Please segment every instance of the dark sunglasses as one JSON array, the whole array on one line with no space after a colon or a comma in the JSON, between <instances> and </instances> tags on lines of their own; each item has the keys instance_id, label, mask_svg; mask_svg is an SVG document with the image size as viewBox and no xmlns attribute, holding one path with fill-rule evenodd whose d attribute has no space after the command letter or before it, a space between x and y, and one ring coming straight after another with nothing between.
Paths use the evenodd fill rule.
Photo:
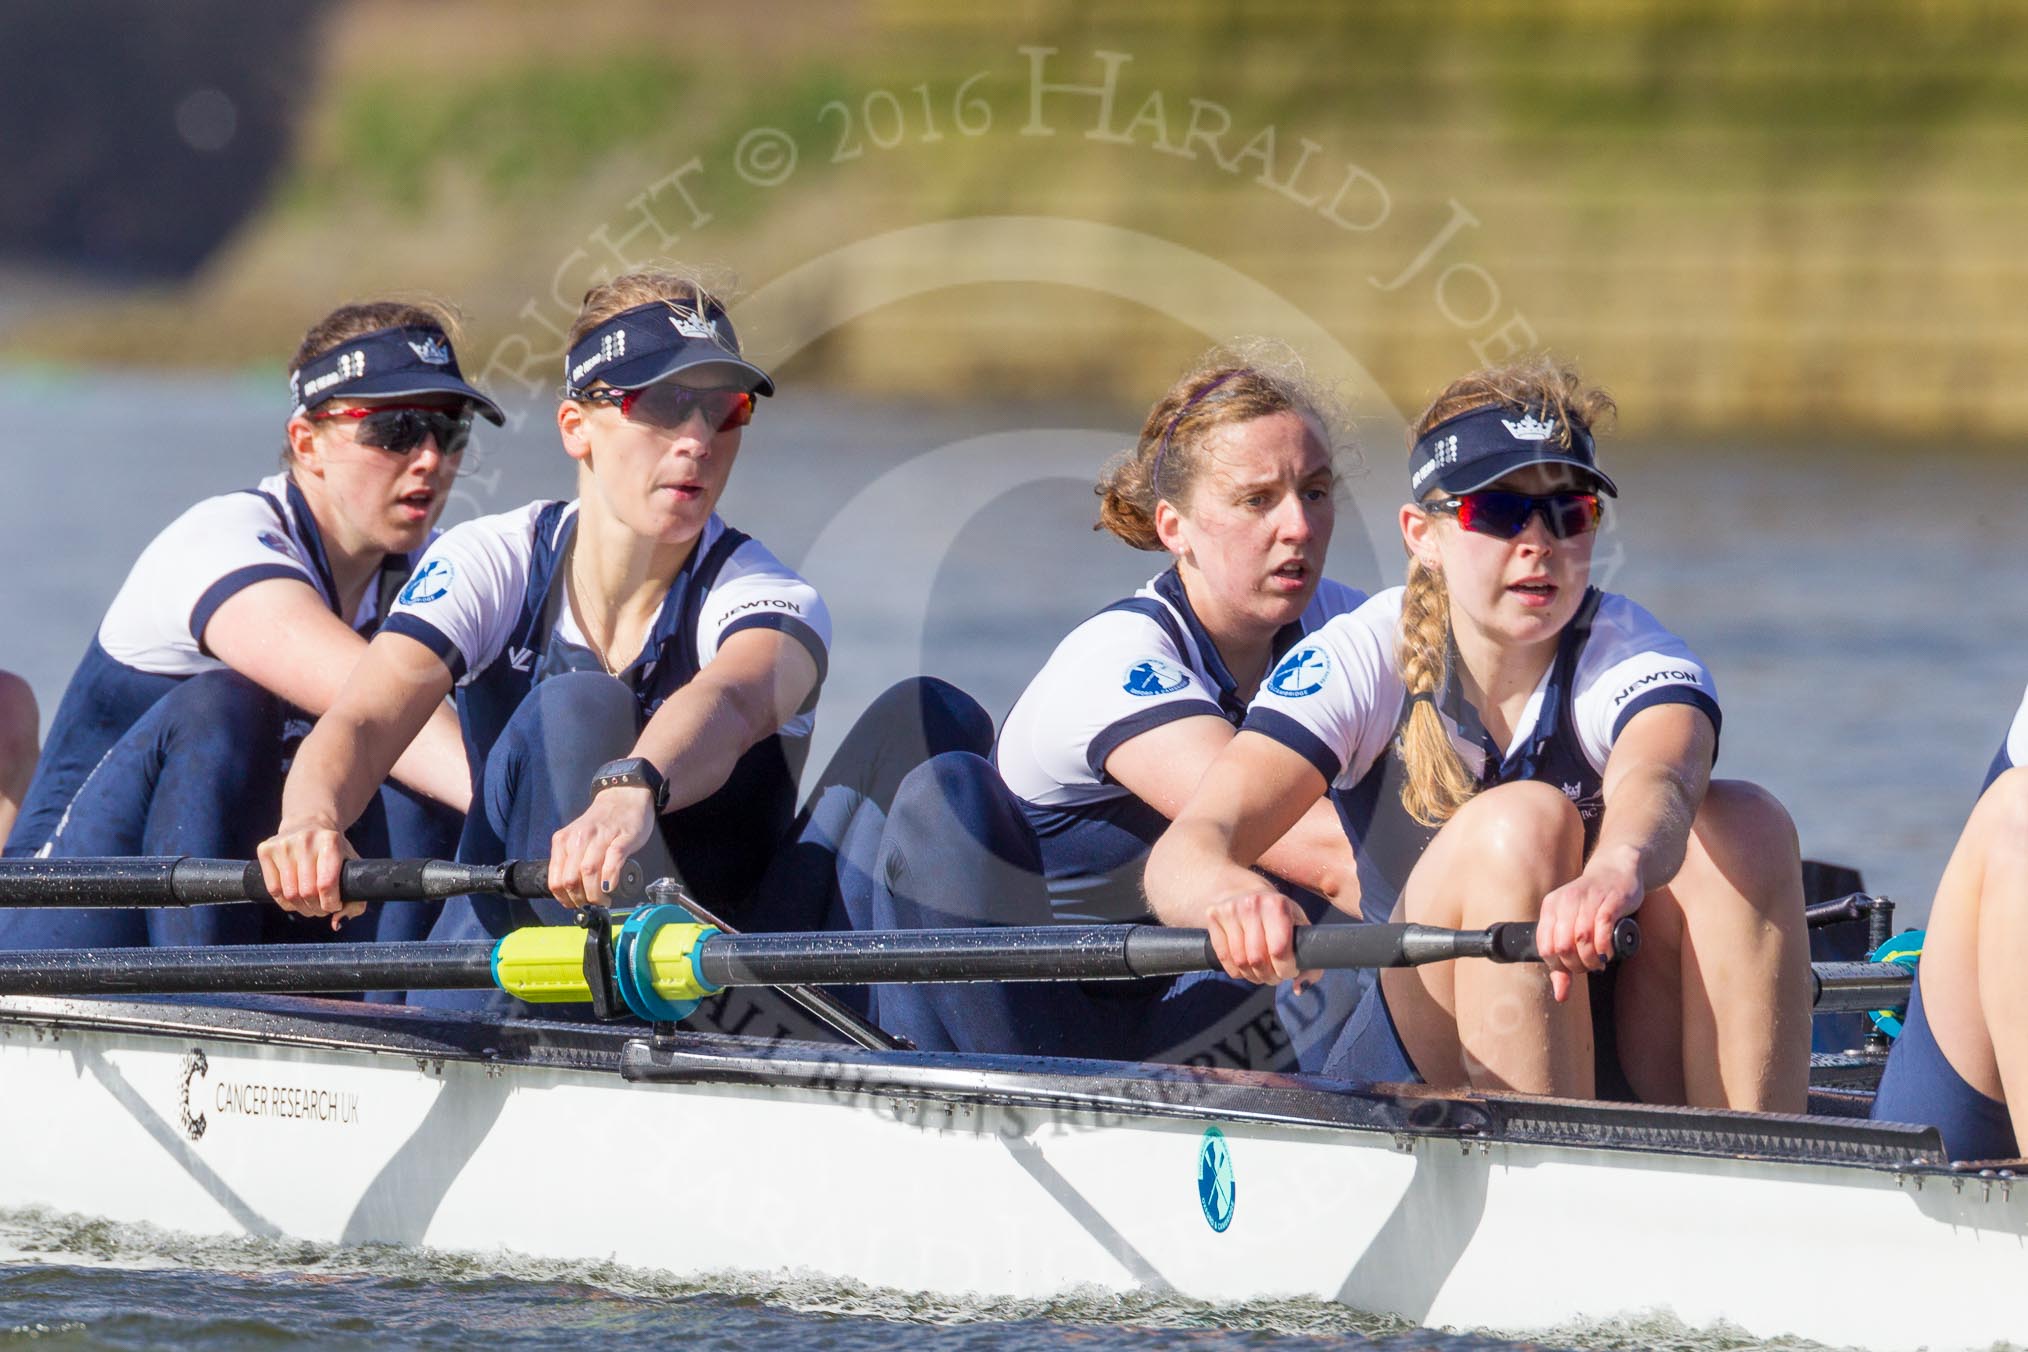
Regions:
<instances>
[{"instance_id":1,"label":"dark sunglasses","mask_svg":"<svg viewBox=\"0 0 2028 1352\"><path fill-rule=\"evenodd\" d=\"M1539 496L1494 490L1469 493L1424 504L1426 511L1455 515L1462 529L1503 539L1516 539L1527 527L1530 518L1539 512L1550 534L1559 541L1588 533L1598 528L1603 512L1600 496L1596 493L1568 492Z\"/></svg>"},{"instance_id":2,"label":"dark sunglasses","mask_svg":"<svg viewBox=\"0 0 2028 1352\"><path fill-rule=\"evenodd\" d=\"M755 410L755 396L747 391L720 389L701 390L663 381L636 390L596 389L574 396L582 401L612 404L629 420L670 430L680 428L694 415L700 415L714 432L724 432L749 424Z\"/></svg>"},{"instance_id":3,"label":"dark sunglasses","mask_svg":"<svg viewBox=\"0 0 2028 1352\"><path fill-rule=\"evenodd\" d=\"M318 412L308 415L312 421L328 421L342 418L357 421L356 439L364 445L402 456L413 452L428 438L433 438L441 454L447 456L458 455L466 448L474 416L469 405L457 410L424 406L384 405Z\"/></svg>"}]
</instances>

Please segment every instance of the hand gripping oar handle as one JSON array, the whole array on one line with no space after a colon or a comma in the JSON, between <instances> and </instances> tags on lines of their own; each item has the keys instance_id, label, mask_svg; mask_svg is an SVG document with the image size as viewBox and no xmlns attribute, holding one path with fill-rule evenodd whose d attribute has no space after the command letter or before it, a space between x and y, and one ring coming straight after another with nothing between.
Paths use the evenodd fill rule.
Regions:
<instances>
[{"instance_id":1,"label":"hand gripping oar handle","mask_svg":"<svg viewBox=\"0 0 2028 1352\"><path fill-rule=\"evenodd\" d=\"M179 857L146 858L22 859L0 860L0 907L156 907L272 901L257 862ZM546 860L523 860L494 865L477 865L425 859L347 860L341 867L340 893L348 901L439 900L471 892L529 899L549 897ZM611 899L620 905L644 895L644 878L639 865L630 860Z\"/></svg>"},{"instance_id":2,"label":"hand gripping oar handle","mask_svg":"<svg viewBox=\"0 0 2028 1352\"><path fill-rule=\"evenodd\" d=\"M1540 961L1532 922L1501 922L1483 930L1453 930L1417 924L1338 924L1298 927L1295 936L1295 957L1301 969L1398 968L1470 957L1505 963ZM1219 966L1207 933L1142 925L1126 935L1124 957L1133 975L1146 976L1180 974ZM1629 917L1614 925L1611 960L1626 959L1639 950L1640 936L1638 924Z\"/></svg>"}]
</instances>

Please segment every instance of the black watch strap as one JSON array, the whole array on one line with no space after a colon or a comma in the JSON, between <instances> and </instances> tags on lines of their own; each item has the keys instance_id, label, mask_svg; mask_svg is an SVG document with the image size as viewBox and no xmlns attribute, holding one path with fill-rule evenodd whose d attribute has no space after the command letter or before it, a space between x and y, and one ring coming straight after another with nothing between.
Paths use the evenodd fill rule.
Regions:
<instances>
[{"instance_id":1,"label":"black watch strap","mask_svg":"<svg viewBox=\"0 0 2028 1352\"><path fill-rule=\"evenodd\" d=\"M606 762L595 771L592 781L592 791L594 795L608 788L626 786L648 788L652 793L654 810L658 813L662 811L667 801L667 784L662 774L646 758L630 757Z\"/></svg>"}]
</instances>

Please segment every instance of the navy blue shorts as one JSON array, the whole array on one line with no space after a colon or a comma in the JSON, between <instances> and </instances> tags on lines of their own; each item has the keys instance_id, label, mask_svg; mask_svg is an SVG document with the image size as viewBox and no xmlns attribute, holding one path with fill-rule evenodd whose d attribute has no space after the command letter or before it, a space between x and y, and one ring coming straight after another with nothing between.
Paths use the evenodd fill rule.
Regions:
<instances>
[{"instance_id":1,"label":"navy blue shorts","mask_svg":"<svg viewBox=\"0 0 2028 1352\"><path fill-rule=\"evenodd\" d=\"M1385 998L1381 982L1375 979L1345 1024L1325 1061L1323 1073L1328 1077L1358 1082L1426 1084L1403 1044ZM1589 998L1594 1037L1595 1094L1602 1100L1628 1102L1639 1101L1623 1073L1617 1052L1614 997L1618 967L1589 975Z\"/></svg>"},{"instance_id":2,"label":"navy blue shorts","mask_svg":"<svg viewBox=\"0 0 2028 1352\"><path fill-rule=\"evenodd\" d=\"M1874 1120L1928 1124L1938 1127L1947 1153L1951 1160L2014 1159L2020 1154L2006 1105L1973 1088L1950 1064L1928 1026L1922 1003L1921 979L1917 979L1901 1035L1893 1047L1870 1113Z\"/></svg>"}]
</instances>

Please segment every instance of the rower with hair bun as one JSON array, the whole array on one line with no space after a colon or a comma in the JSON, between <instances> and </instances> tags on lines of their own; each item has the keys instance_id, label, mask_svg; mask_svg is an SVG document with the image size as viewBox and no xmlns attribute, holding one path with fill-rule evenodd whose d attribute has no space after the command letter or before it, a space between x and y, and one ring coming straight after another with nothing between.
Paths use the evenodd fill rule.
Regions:
<instances>
[{"instance_id":1,"label":"rower with hair bun","mask_svg":"<svg viewBox=\"0 0 2028 1352\"><path fill-rule=\"evenodd\" d=\"M1228 740L1264 675L1300 639L1365 598L1322 574L1336 513L1333 407L1285 347L1259 342L1212 352L1176 381L1148 413L1135 446L1108 465L1099 482L1100 525L1134 548L1169 556L1170 566L1137 592L1082 622L1060 643L1010 711L991 762L974 755L943 755L904 780L884 836L872 928L1150 921L1140 881L1148 850ZM983 984L880 988L875 1003L882 1024L927 1048L1159 1059L1205 1056L1206 1031L1219 1026L1258 1064L1287 1064L1287 1031L1275 1024L1272 999L1218 973L1198 977L1080 986ZM1356 916L1359 908L1350 845L1330 803L1319 801L1263 853L1262 865L1296 885Z\"/></svg>"},{"instance_id":2,"label":"rower with hair bun","mask_svg":"<svg viewBox=\"0 0 2028 1352\"><path fill-rule=\"evenodd\" d=\"M434 531L476 414L499 424L500 410L461 376L454 349L457 321L448 307L425 301L374 300L340 306L311 327L288 366L291 404L281 471L247 490L201 500L162 530L142 551L97 629L56 710L47 747L7 844L9 856L178 855L245 858L277 819L286 753L310 718L329 708ZM394 781L357 805L357 845L371 854L440 855L454 844L471 789L455 716L443 702L423 710L390 757ZM288 924L270 906L248 904L175 910L12 912L0 917L0 943L38 948L237 943L304 937L331 927ZM346 932L346 938L420 939L435 920L435 905L397 902Z\"/></svg>"},{"instance_id":3,"label":"rower with hair bun","mask_svg":"<svg viewBox=\"0 0 2028 1352\"><path fill-rule=\"evenodd\" d=\"M315 916L357 911L338 891L340 863L353 854L343 835L414 731L453 691L478 786L458 857L472 863L548 857L551 901L468 896L448 902L433 939L496 938L521 925L569 923L569 910L606 901L636 854L652 878L674 873L698 900L743 929L842 926L843 889L863 883L871 857L850 863L849 841L871 854L894 782L927 753L990 742L990 718L943 682L906 681L881 697L848 735L799 820L795 795L830 651L830 616L815 587L716 512L759 398L774 393L772 378L745 357L724 304L693 276L650 269L614 278L588 292L570 334L556 425L577 477L574 500L541 500L449 530L425 556L347 688L305 742L285 789L281 827L258 850L264 878L282 907ZM525 1014L529 1007L498 993L411 992L411 1001Z\"/></svg>"},{"instance_id":4,"label":"rower with hair bun","mask_svg":"<svg viewBox=\"0 0 2028 1352\"><path fill-rule=\"evenodd\" d=\"M1264 982L1298 975L1290 936L1297 906L1248 870L1330 788L1353 837L1368 916L1455 927L1535 920L1544 966L1463 961L1386 971L1339 1036L1325 1073L1349 1078L1801 1113L1807 1092L1810 985L1796 832L1778 801L1751 784L1710 780L1720 717L1710 675L1685 644L1633 602L1589 585L1603 498L1618 491L1597 464L1592 439L1613 402L1565 365L1541 360L1477 371L1449 385L1412 425L1408 503L1399 512L1409 581L1330 623L1284 658L1148 865L1149 898L1168 924L1210 924L1228 972ZM1614 923L1638 912L1644 938L1638 955L1608 970Z\"/></svg>"}]
</instances>

